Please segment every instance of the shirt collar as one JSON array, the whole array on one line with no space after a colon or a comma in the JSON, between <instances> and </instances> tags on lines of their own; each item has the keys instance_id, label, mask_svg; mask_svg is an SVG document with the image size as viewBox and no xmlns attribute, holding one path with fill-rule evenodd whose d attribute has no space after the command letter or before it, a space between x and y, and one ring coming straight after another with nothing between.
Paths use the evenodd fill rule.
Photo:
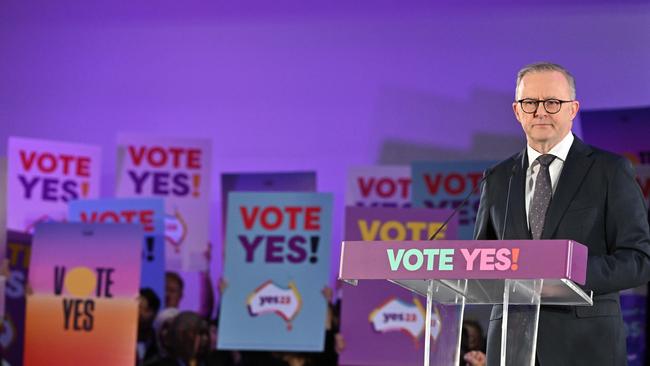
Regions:
<instances>
[{"instance_id":1,"label":"shirt collar","mask_svg":"<svg viewBox=\"0 0 650 366\"><path fill-rule=\"evenodd\" d=\"M573 133L569 132L560 142L551 149L548 153L556 156L556 158L564 162L566 159L570 149L574 140ZM542 154L535 150L529 145L527 145L527 154L530 167L534 161Z\"/></svg>"}]
</instances>

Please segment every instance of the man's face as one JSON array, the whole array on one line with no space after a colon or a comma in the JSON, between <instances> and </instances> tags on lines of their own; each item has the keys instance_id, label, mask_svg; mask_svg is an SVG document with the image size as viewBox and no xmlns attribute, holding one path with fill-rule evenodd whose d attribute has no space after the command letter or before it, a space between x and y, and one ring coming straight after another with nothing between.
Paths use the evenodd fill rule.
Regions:
<instances>
[{"instance_id":1,"label":"man's face","mask_svg":"<svg viewBox=\"0 0 650 366\"><path fill-rule=\"evenodd\" d=\"M481 335L479 331L476 327L472 326L466 326L465 329L467 330L468 340L468 349L471 350L480 350L481 348L482 342Z\"/></svg>"},{"instance_id":2,"label":"man's face","mask_svg":"<svg viewBox=\"0 0 650 366\"><path fill-rule=\"evenodd\" d=\"M513 110L527 137L528 144L537 150L543 149L547 151L561 141L571 130L573 121L579 109L579 103L576 101L562 104L560 111L554 114L549 114L544 108L543 103L539 103L536 113L525 113L518 102L513 103ZM564 75L557 71L528 72L521 80L516 98L517 100L526 99L546 100L548 99L571 100L571 92L569 84Z\"/></svg>"},{"instance_id":3,"label":"man's face","mask_svg":"<svg viewBox=\"0 0 650 366\"><path fill-rule=\"evenodd\" d=\"M142 324L152 324L155 315L153 311L149 306L149 304L146 298L142 296L139 296L139 322Z\"/></svg>"},{"instance_id":4,"label":"man's face","mask_svg":"<svg viewBox=\"0 0 650 366\"><path fill-rule=\"evenodd\" d=\"M178 308L180 301L182 297L182 289L180 284L176 280L167 279L165 289L165 307L171 307Z\"/></svg>"}]
</instances>

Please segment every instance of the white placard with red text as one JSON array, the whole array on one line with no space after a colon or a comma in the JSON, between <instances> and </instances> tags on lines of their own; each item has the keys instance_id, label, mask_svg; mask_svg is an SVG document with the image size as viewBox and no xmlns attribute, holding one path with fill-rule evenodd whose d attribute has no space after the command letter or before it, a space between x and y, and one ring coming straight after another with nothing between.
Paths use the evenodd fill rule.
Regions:
<instances>
[{"instance_id":1,"label":"white placard with red text","mask_svg":"<svg viewBox=\"0 0 650 366\"><path fill-rule=\"evenodd\" d=\"M411 207L411 166L366 166L364 167L354 167L349 170L345 198L345 205L363 207L367 206L374 207Z\"/></svg>"},{"instance_id":2,"label":"white placard with red text","mask_svg":"<svg viewBox=\"0 0 650 366\"><path fill-rule=\"evenodd\" d=\"M101 154L100 147L81 144L22 138L10 137L8 147L7 220L7 229L23 232L31 232L36 222L65 221L67 217L67 202L76 199L98 198L99 194Z\"/></svg>"},{"instance_id":3,"label":"white placard with red text","mask_svg":"<svg viewBox=\"0 0 650 366\"><path fill-rule=\"evenodd\" d=\"M207 270L209 261L208 249L209 243L209 216L211 173L211 144L210 140L162 138L128 135L118 137L118 155L117 164L118 168L116 194L118 198L139 197L160 197L165 199L165 241L166 269L171 270Z\"/></svg>"}]
</instances>

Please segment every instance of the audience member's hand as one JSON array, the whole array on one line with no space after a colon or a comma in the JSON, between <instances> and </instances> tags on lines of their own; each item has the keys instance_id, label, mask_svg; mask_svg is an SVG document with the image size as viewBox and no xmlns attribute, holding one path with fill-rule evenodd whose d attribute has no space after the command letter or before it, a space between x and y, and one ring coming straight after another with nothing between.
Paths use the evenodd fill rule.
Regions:
<instances>
[{"instance_id":1,"label":"audience member's hand","mask_svg":"<svg viewBox=\"0 0 650 366\"><path fill-rule=\"evenodd\" d=\"M218 281L218 283L217 287L220 295L223 295L224 292L228 286L228 282L222 277L220 277Z\"/></svg>"},{"instance_id":2,"label":"audience member's hand","mask_svg":"<svg viewBox=\"0 0 650 366\"><path fill-rule=\"evenodd\" d=\"M211 260L212 243L208 241L206 248L206 249L203 253L203 254L207 261L208 264L209 262L210 264Z\"/></svg>"},{"instance_id":3,"label":"audience member's hand","mask_svg":"<svg viewBox=\"0 0 650 366\"><path fill-rule=\"evenodd\" d=\"M485 366L486 364L486 356L483 352L479 351L471 351L467 353L466 353L463 358L468 366Z\"/></svg>"},{"instance_id":4,"label":"audience member's hand","mask_svg":"<svg viewBox=\"0 0 650 366\"><path fill-rule=\"evenodd\" d=\"M335 350L339 355L345 348L345 341L343 335L340 333L336 333L334 337L335 337Z\"/></svg>"},{"instance_id":5,"label":"audience member's hand","mask_svg":"<svg viewBox=\"0 0 650 366\"><path fill-rule=\"evenodd\" d=\"M333 298L333 289L328 286L324 286L321 292L328 303L331 303Z\"/></svg>"},{"instance_id":6,"label":"audience member's hand","mask_svg":"<svg viewBox=\"0 0 650 366\"><path fill-rule=\"evenodd\" d=\"M8 259L4 259L3 261L2 259L2 264L0 267L0 275L6 277L6 278L10 277L10 271L9 264L10 264Z\"/></svg>"}]
</instances>

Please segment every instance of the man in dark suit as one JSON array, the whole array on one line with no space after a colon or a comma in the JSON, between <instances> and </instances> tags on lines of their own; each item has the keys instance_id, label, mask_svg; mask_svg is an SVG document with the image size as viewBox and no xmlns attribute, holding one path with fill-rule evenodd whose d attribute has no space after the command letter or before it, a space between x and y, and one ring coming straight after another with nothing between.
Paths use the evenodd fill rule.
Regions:
<instances>
[{"instance_id":1,"label":"man in dark suit","mask_svg":"<svg viewBox=\"0 0 650 366\"><path fill-rule=\"evenodd\" d=\"M619 303L619 291L645 284L650 280L650 236L648 226L647 209L632 166L626 159L585 144L571 133L572 123L578 112L579 103L575 98L575 83L570 73L557 64L538 63L523 68L517 76L516 99L513 110L526 135L527 145L524 150L492 168L483 188L475 230L475 239L571 239L586 245L589 253L585 291L593 291L593 307L575 306L541 306L539 318L536 363L541 366L584 365L626 365L626 336ZM501 327L501 306L494 306L488 333L488 365L498 365ZM505 218L509 179L511 183L507 222Z\"/></svg>"}]
</instances>

